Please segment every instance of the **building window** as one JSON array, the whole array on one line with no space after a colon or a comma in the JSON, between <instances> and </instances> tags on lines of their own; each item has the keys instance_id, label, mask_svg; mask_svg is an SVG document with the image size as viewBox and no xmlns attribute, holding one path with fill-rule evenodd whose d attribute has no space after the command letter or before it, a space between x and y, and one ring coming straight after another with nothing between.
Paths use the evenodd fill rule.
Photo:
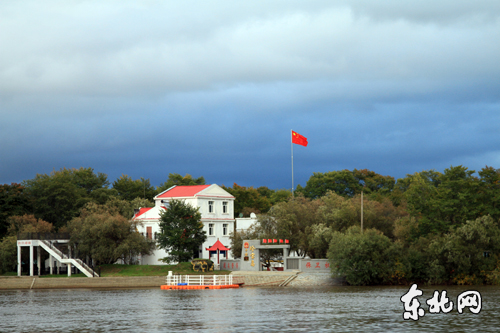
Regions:
<instances>
[{"instance_id":1,"label":"building window","mask_svg":"<svg viewBox=\"0 0 500 333\"><path fill-rule=\"evenodd\" d=\"M213 213L214 211L214 201L208 201L209 211L209 213Z\"/></svg>"},{"instance_id":2,"label":"building window","mask_svg":"<svg viewBox=\"0 0 500 333\"><path fill-rule=\"evenodd\" d=\"M223 202L222 205L223 209L223 213L226 214L228 213L228 202Z\"/></svg>"},{"instance_id":3,"label":"building window","mask_svg":"<svg viewBox=\"0 0 500 333\"><path fill-rule=\"evenodd\" d=\"M210 223L212 224L209 224L209 236L212 236L214 233L214 229L213 231L214 227L214 224Z\"/></svg>"},{"instance_id":4,"label":"building window","mask_svg":"<svg viewBox=\"0 0 500 333\"><path fill-rule=\"evenodd\" d=\"M147 230L147 238L151 240L152 238L152 227L148 227L146 228Z\"/></svg>"},{"instance_id":5,"label":"building window","mask_svg":"<svg viewBox=\"0 0 500 333\"><path fill-rule=\"evenodd\" d=\"M227 234L227 230L228 224L223 224L223 235L226 236Z\"/></svg>"}]
</instances>

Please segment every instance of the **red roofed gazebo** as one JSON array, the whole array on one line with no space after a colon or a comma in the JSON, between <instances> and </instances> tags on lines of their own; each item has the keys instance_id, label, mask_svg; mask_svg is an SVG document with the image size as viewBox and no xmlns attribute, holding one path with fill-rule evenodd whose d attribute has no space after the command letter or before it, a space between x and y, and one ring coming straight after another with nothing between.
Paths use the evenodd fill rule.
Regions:
<instances>
[{"instance_id":1,"label":"red roofed gazebo","mask_svg":"<svg viewBox=\"0 0 500 333\"><path fill-rule=\"evenodd\" d=\"M226 252L230 250L230 248L225 247L219 240L218 238L217 241L210 247L205 249L208 251L217 251L217 264L219 264L219 257L220 251L226 251L225 256L226 260L228 257L228 252Z\"/></svg>"}]
</instances>

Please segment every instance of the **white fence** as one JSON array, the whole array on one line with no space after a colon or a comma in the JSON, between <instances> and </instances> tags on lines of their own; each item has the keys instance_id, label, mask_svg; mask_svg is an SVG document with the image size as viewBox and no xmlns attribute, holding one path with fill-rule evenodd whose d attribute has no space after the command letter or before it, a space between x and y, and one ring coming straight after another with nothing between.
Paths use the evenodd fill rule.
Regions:
<instances>
[{"instance_id":1,"label":"white fence","mask_svg":"<svg viewBox=\"0 0 500 333\"><path fill-rule=\"evenodd\" d=\"M233 285L233 275L168 275L166 279L166 285L177 285L181 284L192 285Z\"/></svg>"}]
</instances>

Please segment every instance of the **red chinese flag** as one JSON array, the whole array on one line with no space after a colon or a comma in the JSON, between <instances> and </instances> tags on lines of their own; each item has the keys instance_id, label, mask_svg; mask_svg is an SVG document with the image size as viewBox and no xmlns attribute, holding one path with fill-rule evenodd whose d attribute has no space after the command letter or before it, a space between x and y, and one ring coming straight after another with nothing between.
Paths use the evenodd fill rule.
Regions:
<instances>
[{"instance_id":1,"label":"red chinese flag","mask_svg":"<svg viewBox=\"0 0 500 333\"><path fill-rule=\"evenodd\" d=\"M263 239L263 243L267 243L267 239Z\"/></svg>"},{"instance_id":2,"label":"red chinese flag","mask_svg":"<svg viewBox=\"0 0 500 333\"><path fill-rule=\"evenodd\" d=\"M268 243L272 243L272 239L268 239Z\"/></svg>"},{"instance_id":3,"label":"red chinese flag","mask_svg":"<svg viewBox=\"0 0 500 333\"><path fill-rule=\"evenodd\" d=\"M283 240L281 239L279 239L279 243L282 244L283 242Z\"/></svg>"},{"instance_id":4,"label":"red chinese flag","mask_svg":"<svg viewBox=\"0 0 500 333\"><path fill-rule=\"evenodd\" d=\"M287 239L285 239L285 244L288 244L289 242L289 240Z\"/></svg>"},{"instance_id":5,"label":"red chinese flag","mask_svg":"<svg viewBox=\"0 0 500 333\"><path fill-rule=\"evenodd\" d=\"M307 138L299 134L292 130L292 143L304 146L307 146L308 144Z\"/></svg>"},{"instance_id":6,"label":"red chinese flag","mask_svg":"<svg viewBox=\"0 0 500 333\"><path fill-rule=\"evenodd\" d=\"M277 240L275 239L273 239L273 243L277 243Z\"/></svg>"}]
</instances>

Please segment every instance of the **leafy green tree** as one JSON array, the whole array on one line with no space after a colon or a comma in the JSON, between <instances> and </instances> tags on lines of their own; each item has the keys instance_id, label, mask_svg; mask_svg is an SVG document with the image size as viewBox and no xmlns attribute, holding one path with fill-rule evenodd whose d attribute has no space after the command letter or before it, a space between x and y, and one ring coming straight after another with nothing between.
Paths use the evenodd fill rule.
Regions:
<instances>
[{"instance_id":1,"label":"leafy green tree","mask_svg":"<svg viewBox=\"0 0 500 333\"><path fill-rule=\"evenodd\" d=\"M27 199L24 193L24 187L16 183L8 184L0 185L0 240L6 235L8 226L7 218L11 216L19 215L23 215L31 211L30 210L28 204Z\"/></svg>"},{"instance_id":2,"label":"leafy green tree","mask_svg":"<svg viewBox=\"0 0 500 333\"><path fill-rule=\"evenodd\" d=\"M16 270L17 264L17 238L16 234L11 236L7 236L3 238L0 242L0 274L7 272L12 272Z\"/></svg>"},{"instance_id":3,"label":"leafy green tree","mask_svg":"<svg viewBox=\"0 0 500 333\"><path fill-rule=\"evenodd\" d=\"M294 191L294 196L300 196L298 195L306 196L305 189L304 187L303 187L299 184L298 183Z\"/></svg>"},{"instance_id":4,"label":"leafy green tree","mask_svg":"<svg viewBox=\"0 0 500 333\"><path fill-rule=\"evenodd\" d=\"M410 244L414 240L418 238L418 226L417 219L408 215L406 216L400 217L395 220L394 227L394 231L393 231L395 239L405 244Z\"/></svg>"},{"instance_id":5,"label":"leafy green tree","mask_svg":"<svg viewBox=\"0 0 500 333\"><path fill-rule=\"evenodd\" d=\"M405 193L406 200L409 213L412 217L418 218L420 222L419 224L420 232L422 235L437 231L438 230L446 229L445 227L432 222L437 218L435 211L436 210L434 201L437 195L438 190L436 186L426 180L424 176L419 173L415 173L411 178L411 182Z\"/></svg>"},{"instance_id":6,"label":"leafy green tree","mask_svg":"<svg viewBox=\"0 0 500 333\"><path fill-rule=\"evenodd\" d=\"M272 195L275 191L265 186L261 186L257 188L257 192L258 192L260 196L265 197L269 199L270 199Z\"/></svg>"},{"instance_id":7,"label":"leafy green tree","mask_svg":"<svg viewBox=\"0 0 500 333\"><path fill-rule=\"evenodd\" d=\"M79 217L73 218L68 224L68 230L71 236L70 244L77 247L77 257L84 259L88 256L96 265L103 264L110 264L115 263L119 258L129 263L138 255L149 255L154 247L154 242L144 237L137 232L137 226L135 222L129 220L120 214L118 208L100 205L90 202L81 211Z\"/></svg>"},{"instance_id":8,"label":"leafy green tree","mask_svg":"<svg viewBox=\"0 0 500 333\"><path fill-rule=\"evenodd\" d=\"M259 222L265 218L276 223L275 229L277 238L286 239L290 239L290 250L297 252L299 256L311 255L309 243L309 233L312 231L308 227L318 223L317 216L318 210L321 205L321 201L317 199L313 200L304 197L300 195L286 202L281 202L273 206L266 215L259 216Z\"/></svg>"},{"instance_id":9,"label":"leafy green tree","mask_svg":"<svg viewBox=\"0 0 500 333\"><path fill-rule=\"evenodd\" d=\"M0 273L12 271L15 271L17 264L17 233L45 233L53 231L53 225L45 221L36 218L32 215L26 214L22 216L11 216L7 218L8 228L7 236L0 241Z\"/></svg>"},{"instance_id":10,"label":"leafy green tree","mask_svg":"<svg viewBox=\"0 0 500 333\"><path fill-rule=\"evenodd\" d=\"M328 254L328 258L331 264L333 275L338 275L345 276L348 283L352 285L369 285L380 284L389 281L395 264L396 256L393 245L389 238L383 235L380 231L373 229L368 229L361 233L360 227L356 226L348 229L345 233L335 232L332 237Z\"/></svg>"},{"instance_id":11,"label":"leafy green tree","mask_svg":"<svg viewBox=\"0 0 500 333\"><path fill-rule=\"evenodd\" d=\"M367 194L376 193L380 195L385 196L389 195L394 188L395 182L394 178L390 176L383 176L372 171L365 169L360 170L354 169L352 173L354 176L363 187L363 191Z\"/></svg>"},{"instance_id":12,"label":"leafy green tree","mask_svg":"<svg viewBox=\"0 0 500 333\"><path fill-rule=\"evenodd\" d=\"M480 183L478 191L478 196L477 211L480 216L490 215L494 220L500 220L500 169L496 169L487 166L477 173L480 175L479 181Z\"/></svg>"},{"instance_id":13,"label":"leafy green tree","mask_svg":"<svg viewBox=\"0 0 500 333\"><path fill-rule=\"evenodd\" d=\"M419 225L419 235L425 235L432 233L442 233L447 232L450 227L455 228L463 224L468 220L473 220L482 215L484 208L481 204L482 193L484 189L484 186L477 177L473 176L474 171L462 166L446 168L443 174L433 174L434 179L430 178L426 173L417 173L412 176L410 184L405 193L406 200L408 204L408 210L411 216L417 218Z\"/></svg>"},{"instance_id":14,"label":"leafy green tree","mask_svg":"<svg viewBox=\"0 0 500 333\"><path fill-rule=\"evenodd\" d=\"M359 170L355 169L352 171L346 170L336 171L332 171L324 173L315 172L309 179L303 191L305 196L311 198L318 198L324 196L328 191L332 191L342 196L351 197L364 191L368 195L383 197L388 196L393 190L395 182L394 178L389 176L383 176L372 171L365 169Z\"/></svg>"},{"instance_id":15,"label":"leafy green tree","mask_svg":"<svg viewBox=\"0 0 500 333\"><path fill-rule=\"evenodd\" d=\"M472 277L479 281L473 281L483 283L486 279L486 273L493 270L496 266L497 260L496 254L500 253L500 229L497 223L489 216L485 216L472 221L468 221L445 236L442 245L442 254L445 256L443 265L447 272L452 272L451 276L457 279L468 277Z\"/></svg>"},{"instance_id":16,"label":"leafy green tree","mask_svg":"<svg viewBox=\"0 0 500 333\"><path fill-rule=\"evenodd\" d=\"M399 258L404 272L403 276L407 282L438 284L446 283L465 284L477 284L490 282L489 272L495 270L499 258L500 246L500 227L490 216L484 216L474 220L470 220L455 229L452 225L446 233L433 233L414 238L406 236L400 237L411 232L417 223L414 218L407 220L401 220L403 231L395 231L403 246Z\"/></svg>"},{"instance_id":17,"label":"leafy green tree","mask_svg":"<svg viewBox=\"0 0 500 333\"><path fill-rule=\"evenodd\" d=\"M53 171L50 175L42 174L37 174L34 179L23 181L28 202L32 207L35 216L54 224L55 228L59 228L66 225L69 220L78 215L80 209L87 203L91 201L103 201L107 200L107 195L113 193L107 187L109 183L106 175L101 173L95 174L92 168L68 169L64 168L59 171Z\"/></svg>"},{"instance_id":18,"label":"leafy green tree","mask_svg":"<svg viewBox=\"0 0 500 333\"><path fill-rule=\"evenodd\" d=\"M311 198L318 198L324 196L328 191L332 191L342 196L351 197L362 191L362 186L352 172L348 170L343 170L339 171L333 171L324 173L316 172L308 180L304 189L305 196Z\"/></svg>"},{"instance_id":19,"label":"leafy green tree","mask_svg":"<svg viewBox=\"0 0 500 333\"><path fill-rule=\"evenodd\" d=\"M430 237L421 237L416 240L407 247L404 243L397 241L394 244L399 257L396 261L394 276L392 278L393 282L400 284L421 283L429 283L433 284L442 282L441 277L444 271L437 260L432 257L429 252L429 245L437 235L433 235Z\"/></svg>"},{"instance_id":20,"label":"leafy green tree","mask_svg":"<svg viewBox=\"0 0 500 333\"><path fill-rule=\"evenodd\" d=\"M321 223L317 224L307 227L311 229L307 232L309 238L310 258L326 258L328 253L330 243L332 239L334 233L331 228L327 227L325 224Z\"/></svg>"},{"instance_id":21,"label":"leafy green tree","mask_svg":"<svg viewBox=\"0 0 500 333\"><path fill-rule=\"evenodd\" d=\"M175 200L171 200L169 208L161 213L160 220L160 232L157 239L158 246L166 250L169 255L161 260L168 263L175 262L184 262L188 261L192 258L194 253L198 251L200 246L206 241L206 233L203 229L203 224L201 221L201 215L199 208L195 208L183 201Z\"/></svg>"},{"instance_id":22,"label":"leafy green tree","mask_svg":"<svg viewBox=\"0 0 500 333\"><path fill-rule=\"evenodd\" d=\"M50 233L54 231L54 225L44 220L38 219L33 215L26 214L22 216L12 216L8 218L9 227L8 228L8 235L16 235L19 233Z\"/></svg>"},{"instance_id":23,"label":"leafy green tree","mask_svg":"<svg viewBox=\"0 0 500 333\"><path fill-rule=\"evenodd\" d=\"M324 196L320 198L321 202L317 212L316 219L319 223L323 223L334 231L341 231L343 232L350 227L359 223L360 221L360 216L356 210L356 209L348 199L329 190Z\"/></svg>"},{"instance_id":24,"label":"leafy green tree","mask_svg":"<svg viewBox=\"0 0 500 333\"><path fill-rule=\"evenodd\" d=\"M149 200L153 200L153 198L156 194L155 188L150 184L150 180L142 178L135 180L128 176L122 174L122 176L113 182L113 189L117 191L119 197L124 200L131 201L136 198L144 198Z\"/></svg>"},{"instance_id":25,"label":"leafy green tree","mask_svg":"<svg viewBox=\"0 0 500 333\"><path fill-rule=\"evenodd\" d=\"M477 177L473 176L475 170L469 170L465 167L461 166L446 168L440 179L441 182L438 187L437 206L439 215L438 219L445 221L448 225L457 226L464 224L468 220L473 220L478 216L477 205L477 195L479 182Z\"/></svg>"},{"instance_id":26,"label":"leafy green tree","mask_svg":"<svg viewBox=\"0 0 500 333\"><path fill-rule=\"evenodd\" d=\"M153 207L154 203L148 199L140 198L136 198L131 201L124 200L117 197L112 196L103 206L107 208L109 211L116 210L123 216L128 219L131 219L134 215L134 209L137 209L147 207Z\"/></svg>"},{"instance_id":27,"label":"leafy green tree","mask_svg":"<svg viewBox=\"0 0 500 333\"><path fill-rule=\"evenodd\" d=\"M361 199L359 194L352 198L345 198L329 191L326 195L321 198L321 204L318 210L316 219L319 223L323 223L334 231L344 231L350 227L356 225L360 225L361 219ZM363 220L365 228L374 228L382 232L392 239L396 220L407 215L404 205L396 208L388 198L384 198L379 201L372 200L368 197L364 197L363 202Z\"/></svg>"},{"instance_id":28,"label":"leafy green tree","mask_svg":"<svg viewBox=\"0 0 500 333\"><path fill-rule=\"evenodd\" d=\"M271 206L269 199L265 196L261 195L259 191L252 187L244 187L234 183L232 188L226 187L223 184L222 188L231 194L235 197L234 206L234 216L237 217L241 214L244 216L249 216L251 212L258 214L267 212ZM261 187L261 192L266 193L262 188Z\"/></svg>"},{"instance_id":29,"label":"leafy green tree","mask_svg":"<svg viewBox=\"0 0 500 333\"><path fill-rule=\"evenodd\" d=\"M175 185L179 186L198 185L205 185L205 181L204 177L193 178L191 175L187 174L184 177L179 174L175 173L169 173L169 176L166 182L160 184L160 186L156 188L156 193L158 194L170 188Z\"/></svg>"},{"instance_id":30,"label":"leafy green tree","mask_svg":"<svg viewBox=\"0 0 500 333\"><path fill-rule=\"evenodd\" d=\"M292 195L290 190L285 189L281 189L275 191L271 194L269 199L272 205L274 205L277 203L281 202L285 202L291 199Z\"/></svg>"},{"instance_id":31,"label":"leafy green tree","mask_svg":"<svg viewBox=\"0 0 500 333\"><path fill-rule=\"evenodd\" d=\"M406 202L405 192L409 189L415 179L415 177L419 177L424 183L428 185L436 188L439 186L440 182L441 173L434 170L428 170L424 171L418 172L412 175L407 174L405 178L398 179L395 185L393 190L389 196L389 197L395 206L399 206L401 204Z\"/></svg>"},{"instance_id":32,"label":"leafy green tree","mask_svg":"<svg viewBox=\"0 0 500 333\"><path fill-rule=\"evenodd\" d=\"M78 169L72 169L73 182L77 187L85 190L87 194L91 196L97 190L102 189L106 189L110 184L107 178L107 175L103 173L94 173L93 168L82 168Z\"/></svg>"}]
</instances>

